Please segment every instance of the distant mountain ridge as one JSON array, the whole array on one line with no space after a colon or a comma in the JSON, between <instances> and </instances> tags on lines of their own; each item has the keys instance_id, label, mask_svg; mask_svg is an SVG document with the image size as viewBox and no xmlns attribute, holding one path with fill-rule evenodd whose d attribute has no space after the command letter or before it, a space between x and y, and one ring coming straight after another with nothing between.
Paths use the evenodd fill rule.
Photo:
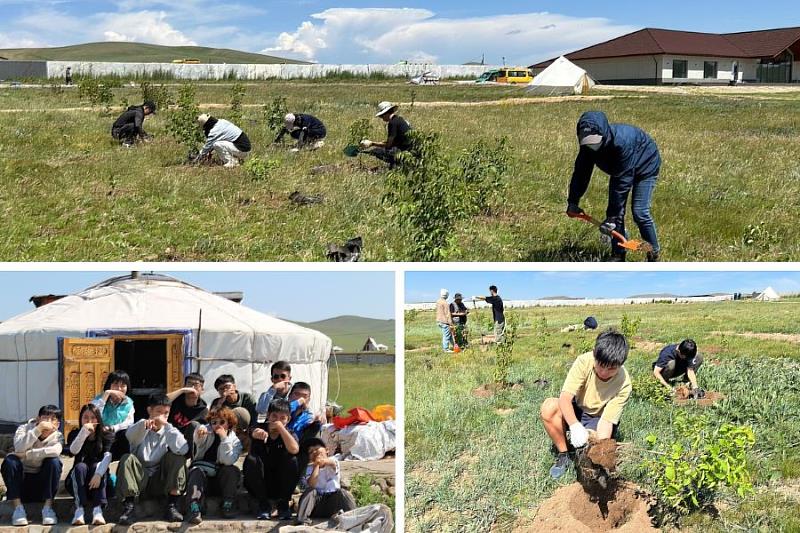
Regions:
<instances>
[{"instance_id":1,"label":"distant mountain ridge","mask_svg":"<svg viewBox=\"0 0 800 533\"><path fill-rule=\"evenodd\" d=\"M0 49L0 56L9 60L91 61L110 62L169 63L177 59L199 59L201 63L230 64L310 64L302 61L261 54L221 48L213 48L197 46L167 46L143 43L119 42L98 42L59 47Z\"/></svg>"},{"instance_id":2,"label":"distant mountain ridge","mask_svg":"<svg viewBox=\"0 0 800 533\"><path fill-rule=\"evenodd\" d=\"M295 322L299 325L319 331L327 335L332 339L335 346L340 346L346 352L360 351L368 337L372 337L378 343L387 345L392 354L395 350L395 319L378 319L349 315L344 315L323 320L312 322Z\"/></svg>"}]
</instances>

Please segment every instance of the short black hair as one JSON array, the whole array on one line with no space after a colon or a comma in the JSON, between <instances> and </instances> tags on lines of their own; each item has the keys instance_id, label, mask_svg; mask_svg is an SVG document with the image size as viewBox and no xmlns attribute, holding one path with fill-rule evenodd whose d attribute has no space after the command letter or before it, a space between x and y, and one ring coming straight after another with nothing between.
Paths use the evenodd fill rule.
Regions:
<instances>
[{"instance_id":1,"label":"short black hair","mask_svg":"<svg viewBox=\"0 0 800 533\"><path fill-rule=\"evenodd\" d=\"M271 367L270 372L273 373L277 370L284 371L291 373L291 365L286 361L281 360L274 363Z\"/></svg>"},{"instance_id":2,"label":"short black hair","mask_svg":"<svg viewBox=\"0 0 800 533\"><path fill-rule=\"evenodd\" d=\"M311 452L312 448L316 448L320 447L323 448L327 448L324 441L319 438L313 437L303 441L302 445L307 454Z\"/></svg>"},{"instance_id":3,"label":"short black hair","mask_svg":"<svg viewBox=\"0 0 800 533\"><path fill-rule=\"evenodd\" d=\"M171 402L165 393L152 393L148 398L148 407L166 406L170 406Z\"/></svg>"},{"instance_id":4,"label":"short black hair","mask_svg":"<svg viewBox=\"0 0 800 533\"><path fill-rule=\"evenodd\" d=\"M291 392L295 391L296 390L303 391L307 391L310 395L312 391L312 390L310 385L308 383L304 382L296 382L292 387Z\"/></svg>"},{"instance_id":5,"label":"short black hair","mask_svg":"<svg viewBox=\"0 0 800 533\"><path fill-rule=\"evenodd\" d=\"M623 365L627 358L629 350L629 345L623 334L613 329L609 329L599 334L596 340L594 351L594 359L603 367L618 367Z\"/></svg>"},{"instance_id":6,"label":"short black hair","mask_svg":"<svg viewBox=\"0 0 800 533\"><path fill-rule=\"evenodd\" d=\"M489 290L494 292L498 292L498 289L496 285L491 285L489 288Z\"/></svg>"},{"instance_id":7,"label":"short black hair","mask_svg":"<svg viewBox=\"0 0 800 533\"><path fill-rule=\"evenodd\" d=\"M690 339L684 339L678 347L678 351L683 355L688 358L692 358L696 355L697 351L697 346L694 340Z\"/></svg>"},{"instance_id":8,"label":"short black hair","mask_svg":"<svg viewBox=\"0 0 800 533\"><path fill-rule=\"evenodd\" d=\"M50 404L41 407L38 412L38 417L47 416L51 416L57 418L60 422L62 419L62 410L57 406Z\"/></svg>"},{"instance_id":9,"label":"short black hair","mask_svg":"<svg viewBox=\"0 0 800 533\"><path fill-rule=\"evenodd\" d=\"M130 378L127 372L123 370L117 369L110 373L106 379L103 390L109 390L112 384L116 382L123 382L130 390L131 386Z\"/></svg>"},{"instance_id":10,"label":"short black hair","mask_svg":"<svg viewBox=\"0 0 800 533\"><path fill-rule=\"evenodd\" d=\"M269 405L268 410L268 414L273 413L285 414L291 417L291 411L290 402L285 399L279 398L273 400Z\"/></svg>"},{"instance_id":11,"label":"short black hair","mask_svg":"<svg viewBox=\"0 0 800 533\"><path fill-rule=\"evenodd\" d=\"M142 105L143 109L145 107L149 108L152 112L156 112L157 110L157 105L154 101L150 100L149 100L144 101Z\"/></svg>"},{"instance_id":12,"label":"short black hair","mask_svg":"<svg viewBox=\"0 0 800 533\"><path fill-rule=\"evenodd\" d=\"M233 375L227 374L223 374L216 378L214 383L214 387L217 391L222 385L228 384L226 383L231 383L235 384L235 379Z\"/></svg>"},{"instance_id":13,"label":"short black hair","mask_svg":"<svg viewBox=\"0 0 800 533\"><path fill-rule=\"evenodd\" d=\"M194 372L185 376L184 380L184 384L188 384L190 381L195 382L199 382L202 384L206 383L204 378L200 373Z\"/></svg>"}]
</instances>

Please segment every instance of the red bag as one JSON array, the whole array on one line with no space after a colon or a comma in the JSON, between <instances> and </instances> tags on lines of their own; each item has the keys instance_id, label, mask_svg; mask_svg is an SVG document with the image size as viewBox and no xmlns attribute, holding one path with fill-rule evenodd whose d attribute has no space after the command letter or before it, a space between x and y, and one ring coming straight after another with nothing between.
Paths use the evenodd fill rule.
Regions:
<instances>
[{"instance_id":1,"label":"red bag","mask_svg":"<svg viewBox=\"0 0 800 533\"><path fill-rule=\"evenodd\" d=\"M334 417L332 421L334 425L337 429L341 429L350 425L359 424L365 424L374 420L369 411L362 408L359 407L349 410L350 416L346 417Z\"/></svg>"}]
</instances>

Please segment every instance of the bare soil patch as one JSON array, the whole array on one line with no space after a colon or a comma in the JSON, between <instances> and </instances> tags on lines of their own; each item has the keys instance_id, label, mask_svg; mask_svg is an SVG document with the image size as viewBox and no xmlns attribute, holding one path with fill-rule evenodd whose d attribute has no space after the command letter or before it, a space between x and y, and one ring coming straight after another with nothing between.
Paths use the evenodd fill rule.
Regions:
<instances>
[{"instance_id":1,"label":"bare soil patch","mask_svg":"<svg viewBox=\"0 0 800 533\"><path fill-rule=\"evenodd\" d=\"M515 528L515 531L541 531L571 533L620 532L634 533L659 531L652 524L649 514L649 505L646 494L636 485L628 483L615 483L609 486L607 490L600 490L588 492L577 482L559 489L541 505L534 520L526 524L525 529Z\"/></svg>"},{"instance_id":2,"label":"bare soil patch","mask_svg":"<svg viewBox=\"0 0 800 533\"><path fill-rule=\"evenodd\" d=\"M728 331L725 332L721 331L715 331L711 334L718 336L736 336L750 338L755 338L761 340L774 340L797 343L800 343L800 334L772 333L766 333L748 332L740 333Z\"/></svg>"},{"instance_id":3,"label":"bare soil patch","mask_svg":"<svg viewBox=\"0 0 800 533\"><path fill-rule=\"evenodd\" d=\"M720 393L712 391L705 391L705 397L698 399L690 398L690 392L689 387L684 386L676 388L674 400L675 404L680 406L689 405L697 405L703 407L707 407L712 405L718 401L722 400L726 397Z\"/></svg>"},{"instance_id":4,"label":"bare soil patch","mask_svg":"<svg viewBox=\"0 0 800 533\"><path fill-rule=\"evenodd\" d=\"M483 384L476 388L472 392L473 396L480 398L489 398L503 390L509 390L516 391L521 390L525 387L520 383L486 383L488 384Z\"/></svg>"}]
</instances>

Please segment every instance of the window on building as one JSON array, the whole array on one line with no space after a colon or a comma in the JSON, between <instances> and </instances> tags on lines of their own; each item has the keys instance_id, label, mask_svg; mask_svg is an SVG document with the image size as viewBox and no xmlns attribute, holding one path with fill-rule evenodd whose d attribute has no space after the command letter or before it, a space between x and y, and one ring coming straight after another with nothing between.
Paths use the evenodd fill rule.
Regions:
<instances>
[{"instance_id":1,"label":"window on building","mask_svg":"<svg viewBox=\"0 0 800 533\"><path fill-rule=\"evenodd\" d=\"M673 71L672 78L684 79L688 78L688 60L673 60Z\"/></svg>"},{"instance_id":2,"label":"window on building","mask_svg":"<svg viewBox=\"0 0 800 533\"><path fill-rule=\"evenodd\" d=\"M715 61L704 61L704 79L716 79L718 76L718 63Z\"/></svg>"}]
</instances>

